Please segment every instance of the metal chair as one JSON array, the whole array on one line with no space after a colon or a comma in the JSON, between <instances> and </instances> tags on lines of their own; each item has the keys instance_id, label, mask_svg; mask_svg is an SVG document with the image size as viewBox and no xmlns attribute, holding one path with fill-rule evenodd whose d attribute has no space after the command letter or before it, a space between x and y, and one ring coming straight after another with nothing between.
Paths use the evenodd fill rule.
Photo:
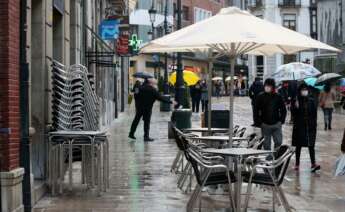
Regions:
<instances>
[{"instance_id":1,"label":"metal chair","mask_svg":"<svg viewBox=\"0 0 345 212\"><path fill-rule=\"evenodd\" d=\"M215 162L211 160L206 160L197 152L191 148L188 148L185 152L186 159L189 161L193 169L197 184L191 197L187 204L187 212L193 211L194 206L204 186L218 185L223 184L227 184L229 187L229 193L230 205L233 209L234 203L231 195L232 191L231 184L237 181L232 171L230 171L228 167L222 163L215 164ZM201 211L201 198L199 206L199 211Z\"/></svg>"},{"instance_id":2,"label":"metal chair","mask_svg":"<svg viewBox=\"0 0 345 212\"><path fill-rule=\"evenodd\" d=\"M277 150L275 156L276 159L271 161L265 161L259 160L252 168L250 172L246 172L242 175L244 175L244 182L248 182L247 194L245 204L246 209L248 208L249 200L252 188L252 184L254 184L272 187L273 193L272 195L273 203L272 207L274 212L276 192L278 194L279 198L283 205L286 211L291 211L289 204L280 185L282 184L291 158L294 152L293 148L287 145L281 145ZM259 173L257 169L263 169L264 171L263 173Z\"/></svg>"}]
</instances>

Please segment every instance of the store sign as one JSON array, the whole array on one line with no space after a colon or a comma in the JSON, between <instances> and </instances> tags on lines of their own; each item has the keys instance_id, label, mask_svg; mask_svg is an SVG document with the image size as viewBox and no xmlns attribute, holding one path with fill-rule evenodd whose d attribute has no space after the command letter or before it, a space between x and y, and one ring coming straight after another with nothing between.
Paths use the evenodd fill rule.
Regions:
<instances>
[{"instance_id":1,"label":"store sign","mask_svg":"<svg viewBox=\"0 0 345 212\"><path fill-rule=\"evenodd\" d=\"M114 40L118 38L119 36L119 24L118 20L104 20L99 26L99 33L100 37L104 40Z\"/></svg>"},{"instance_id":2,"label":"store sign","mask_svg":"<svg viewBox=\"0 0 345 212\"><path fill-rule=\"evenodd\" d=\"M116 50L117 54L121 56L125 56L129 54L129 35L127 34L121 34L117 41L116 46Z\"/></svg>"},{"instance_id":3,"label":"store sign","mask_svg":"<svg viewBox=\"0 0 345 212\"><path fill-rule=\"evenodd\" d=\"M133 34L130 40L129 41L129 45L132 49L133 54L134 53L138 51L139 49L139 47L142 42L142 40L139 40L136 34Z\"/></svg>"}]
</instances>

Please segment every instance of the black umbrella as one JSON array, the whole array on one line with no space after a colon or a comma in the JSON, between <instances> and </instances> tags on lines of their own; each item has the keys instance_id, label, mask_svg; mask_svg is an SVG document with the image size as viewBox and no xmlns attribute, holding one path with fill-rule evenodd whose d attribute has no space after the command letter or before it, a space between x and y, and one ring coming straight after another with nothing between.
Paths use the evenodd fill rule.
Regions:
<instances>
[{"instance_id":1,"label":"black umbrella","mask_svg":"<svg viewBox=\"0 0 345 212\"><path fill-rule=\"evenodd\" d=\"M319 86L317 85L322 85L324 84L333 82L338 80L344 77L336 73L326 73L324 74L319 77L318 78L315 84L315 85Z\"/></svg>"},{"instance_id":2,"label":"black umbrella","mask_svg":"<svg viewBox=\"0 0 345 212\"><path fill-rule=\"evenodd\" d=\"M137 72L132 75L132 76L136 78L143 78L144 79L153 78L155 77L151 74L146 72Z\"/></svg>"}]
</instances>

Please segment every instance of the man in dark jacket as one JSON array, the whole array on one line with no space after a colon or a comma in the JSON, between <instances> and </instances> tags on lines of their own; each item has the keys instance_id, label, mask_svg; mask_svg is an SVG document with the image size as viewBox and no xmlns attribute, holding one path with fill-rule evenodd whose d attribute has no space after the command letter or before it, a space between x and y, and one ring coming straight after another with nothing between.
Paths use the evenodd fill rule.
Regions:
<instances>
[{"instance_id":1,"label":"man in dark jacket","mask_svg":"<svg viewBox=\"0 0 345 212\"><path fill-rule=\"evenodd\" d=\"M153 141L153 139L149 137L150 123L152 111L153 103L157 100L169 103L173 103L169 100L164 99L159 93L155 87L155 80L153 79L149 79L144 82L144 83L140 88L139 93L137 98L138 102L138 106L135 117L132 123L129 135L129 138L136 139L134 135L137 127L141 118L143 117L144 125L144 141L147 142Z\"/></svg>"},{"instance_id":2,"label":"man in dark jacket","mask_svg":"<svg viewBox=\"0 0 345 212\"><path fill-rule=\"evenodd\" d=\"M285 122L286 116L287 111L283 100L281 96L276 93L275 87L275 83L274 79L269 78L265 80L264 87L264 92L259 95L256 100L255 117L256 123L261 126L262 134L264 137L264 147L267 151L271 149L271 139L273 136L274 146L275 148L279 147L282 143L283 136L282 135L282 126Z\"/></svg>"},{"instance_id":3,"label":"man in dark jacket","mask_svg":"<svg viewBox=\"0 0 345 212\"><path fill-rule=\"evenodd\" d=\"M192 101L192 112L194 112L199 113L199 109L201 98L201 86L199 81L198 83L192 86L190 86L190 94Z\"/></svg>"},{"instance_id":4,"label":"man in dark jacket","mask_svg":"<svg viewBox=\"0 0 345 212\"><path fill-rule=\"evenodd\" d=\"M256 123L255 122L255 114L256 100L258 95L264 91L264 88L263 83L262 83L260 78L258 77L256 77L255 80L251 86L250 85L249 92L249 96L251 100L253 115L253 122L252 126L260 126Z\"/></svg>"}]
</instances>

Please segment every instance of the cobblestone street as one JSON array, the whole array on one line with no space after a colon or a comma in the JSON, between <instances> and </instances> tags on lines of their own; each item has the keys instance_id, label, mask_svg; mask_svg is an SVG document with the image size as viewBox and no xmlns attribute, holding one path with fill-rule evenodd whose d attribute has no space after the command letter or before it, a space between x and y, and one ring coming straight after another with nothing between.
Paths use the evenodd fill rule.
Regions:
<instances>
[{"instance_id":1,"label":"cobblestone street","mask_svg":"<svg viewBox=\"0 0 345 212\"><path fill-rule=\"evenodd\" d=\"M66 191L63 196L52 197L48 195L39 201L34 210L36 212L55 212L59 211L70 212L108 212L112 211L119 212L160 212L167 211L171 212L184 211L190 194L185 194L176 187L177 175L170 173L170 167L177 150L176 143L167 139L168 129L169 113L159 113L159 104L156 103L153 114L151 128L151 135L156 141L144 144L143 137L142 122L139 126L136 134L137 140L133 142L128 140L128 130L134 115L133 107L114 122L109 132L110 136L110 189L99 197L76 184L73 194ZM340 153L340 143L345 124L345 115L335 114L334 121L334 129L330 131L323 131L323 114L319 111L318 119L319 123L316 145L316 157L322 168L320 172L316 174L310 173L309 155L307 149L303 149L301 159L301 166L299 174L293 170L294 160L290 161L290 166L283 187L289 202L296 211L324 212L328 211L341 212L345 211L345 178L335 179L332 174L335 161ZM236 98L234 123L248 127L247 133L257 130L250 127L252 120L250 103L248 98ZM204 211L230 211L225 208L229 205L227 196L217 195L209 195L208 192L203 192L202 206ZM272 198L270 190L254 188L254 194L250 206L255 211L270 211ZM291 143L291 125L284 125L284 143ZM193 126L200 126L200 115L192 114ZM215 102L226 102L229 98L221 98ZM75 163L75 172L78 172L78 163ZM73 176L78 182L78 174ZM279 206L278 211L284 211Z\"/></svg>"}]
</instances>

